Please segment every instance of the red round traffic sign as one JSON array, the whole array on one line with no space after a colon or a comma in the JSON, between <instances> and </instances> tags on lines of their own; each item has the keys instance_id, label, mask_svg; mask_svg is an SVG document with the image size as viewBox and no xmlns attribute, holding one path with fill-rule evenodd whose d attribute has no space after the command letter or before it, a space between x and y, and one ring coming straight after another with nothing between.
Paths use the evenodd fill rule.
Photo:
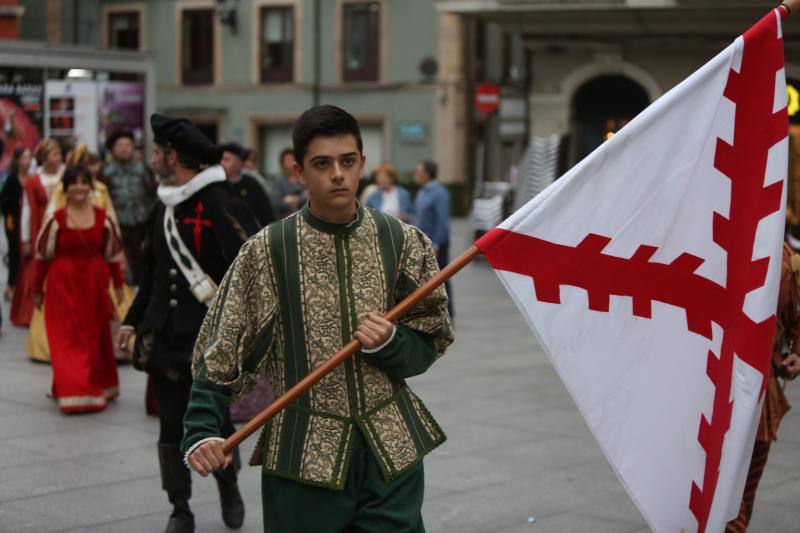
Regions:
<instances>
[{"instance_id":1,"label":"red round traffic sign","mask_svg":"<svg viewBox=\"0 0 800 533\"><path fill-rule=\"evenodd\" d=\"M475 105L477 109L484 113L489 114L495 113L498 110L500 101L500 91L498 85L490 83L484 83L476 87L475 98Z\"/></svg>"}]
</instances>

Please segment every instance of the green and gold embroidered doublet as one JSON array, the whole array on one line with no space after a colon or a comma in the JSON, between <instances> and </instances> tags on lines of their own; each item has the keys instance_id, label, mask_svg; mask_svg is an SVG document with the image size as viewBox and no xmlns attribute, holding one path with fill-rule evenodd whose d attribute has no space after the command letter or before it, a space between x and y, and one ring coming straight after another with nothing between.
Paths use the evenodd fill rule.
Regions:
<instances>
[{"instance_id":1,"label":"green and gold embroidered doublet","mask_svg":"<svg viewBox=\"0 0 800 533\"><path fill-rule=\"evenodd\" d=\"M265 371L277 396L282 394L351 340L358 325L371 310L385 312L433 276L439 270L431 243L419 230L382 213L359 207L357 219L349 224L331 224L316 217L307 208L264 229L246 243L222 283L201 330L195 347L193 399L187 415L185 449L214 433L228 402L238 400L255 385L257 378ZM388 482L417 464L423 456L446 440L444 434L427 409L406 384L404 379L424 372L453 340L445 290L441 286L399 322L394 336L387 346L372 355L359 353L328 375L265 426L250 464L261 464L267 473L323 487L341 490L347 473L355 431L361 430Z\"/></svg>"}]
</instances>

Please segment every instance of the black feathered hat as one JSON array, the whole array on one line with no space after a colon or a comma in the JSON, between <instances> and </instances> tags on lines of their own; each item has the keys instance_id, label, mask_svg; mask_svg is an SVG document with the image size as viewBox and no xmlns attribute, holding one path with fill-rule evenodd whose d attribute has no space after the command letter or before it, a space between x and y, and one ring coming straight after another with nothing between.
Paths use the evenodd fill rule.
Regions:
<instances>
[{"instance_id":1,"label":"black feathered hat","mask_svg":"<svg viewBox=\"0 0 800 533\"><path fill-rule=\"evenodd\" d=\"M135 144L135 138L133 132L129 130L125 129L116 129L110 133L106 140L105 144L105 148L110 151L113 151L114 146L118 140L122 138L126 138L130 139Z\"/></svg>"},{"instance_id":2,"label":"black feathered hat","mask_svg":"<svg viewBox=\"0 0 800 533\"><path fill-rule=\"evenodd\" d=\"M192 156L207 164L217 164L221 157L221 152L217 146L206 137L194 123L184 118L174 118L156 113L151 116L150 122L154 135L154 142L159 145Z\"/></svg>"}]
</instances>

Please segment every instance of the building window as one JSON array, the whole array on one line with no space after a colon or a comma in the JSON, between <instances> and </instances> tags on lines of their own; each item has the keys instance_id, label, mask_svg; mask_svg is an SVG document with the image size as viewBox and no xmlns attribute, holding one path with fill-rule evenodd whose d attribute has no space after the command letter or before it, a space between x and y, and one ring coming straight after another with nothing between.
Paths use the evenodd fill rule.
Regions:
<instances>
[{"instance_id":1,"label":"building window","mask_svg":"<svg viewBox=\"0 0 800 533\"><path fill-rule=\"evenodd\" d=\"M343 67L342 77L343 81L379 81L380 35L380 4L376 2L368 3L352 3L343 5L343 22L342 26L343 34L343 49L342 53L343 61Z\"/></svg>"},{"instance_id":2,"label":"building window","mask_svg":"<svg viewBox=\"0 0 800 533\"><path fill-rule=\"evenodd\" d=\"M110 48L133 50L140 50L140 13L135 11L131 12L113 12L108 14L108 32L107 41Z\"/></svg>"},{"instance_id":3,"label":"building window","mask_svg":"<svg viewBox=\"0 0 800 533\"><path fill-rule=\"evenodd\" d=\"M181 40L182 46L181 50L182 82L186 84L211 84L214 80L214 9L188 9L182 11Z\"/></svg>"},{"instance_id":4,"label":"building window","mask_svg":"<svg viewBox=\"0 0 800 533\"><path fill-rule=\"evenodd\" d=\"M292 82L294 78L294 8L290 6L283 7L265 7L261 9L260 56L260 81L265 82Z\"/></svg>"}]
</instances>

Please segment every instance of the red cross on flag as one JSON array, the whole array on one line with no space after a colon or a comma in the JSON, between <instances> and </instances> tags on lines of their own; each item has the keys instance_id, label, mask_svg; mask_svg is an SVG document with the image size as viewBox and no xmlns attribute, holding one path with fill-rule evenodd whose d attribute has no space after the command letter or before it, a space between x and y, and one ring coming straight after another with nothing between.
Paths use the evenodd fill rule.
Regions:
<instances>
[{"instance_id":1,"label":"red cross on flag","mask_svg":"<svg viewBox=\"0 0 800 533\"><path fill-rule=\"evenodd\" d=\"M653 104L597 150L477 243L528 321L580 409L614 470L654 531L722 531L726 522L737 515L751 454L770 363L781 262L788 149L786 99L781 22L783 11L777 8L716 57Z\"/></svg>"}]
</instances>

